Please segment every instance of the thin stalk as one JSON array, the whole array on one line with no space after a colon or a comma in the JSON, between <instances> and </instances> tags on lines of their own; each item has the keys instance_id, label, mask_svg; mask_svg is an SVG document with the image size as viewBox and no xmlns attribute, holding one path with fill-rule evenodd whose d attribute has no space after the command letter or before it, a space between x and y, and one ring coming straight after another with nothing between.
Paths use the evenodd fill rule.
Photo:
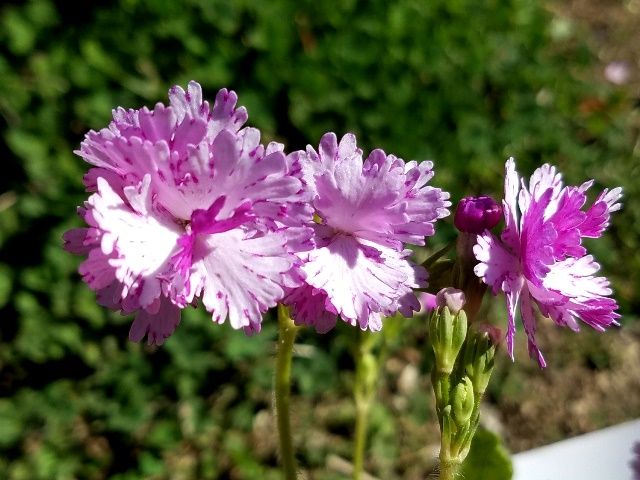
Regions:
<instances>
[{"instance_id":1,"label":"thin stalk","mask_svg":"<svg viewBox=\"0 0 640 480\"><path fill-rule=\"evenodd\" d=\"M440 461L440 469L439 480L454 480L458 471L459 463L454 461Z\"/></svg>"},{"instance_id":2,"label":"thin stalk","mask_svg":"<svg viewBox=\"0 0 640 480\"><path fill-rule=\"evenodd\" d=\"M281 461L285 480L296 480L297 472L297 466L295 458L291 431L290 416L291 363L294 343L298 328L289 316L288 308L282 305L278 305L278 316L279 334L277 346L275 381L275 399Z\"/></svg>"},{"instance_id":3,"label":"thin stalk","mask_svg":"<svg viewBox=\"0 0 640 480\"><path fill-rule=\"evenodd\" d=\"M377 362L372 352L374 345L370 332L358 331L354 350L356 367L354 390L354 399L356 411L354 447L353 454L353 480L361 480L363 472L370 408L374 397L377 380Z\"/></svg>"},{"instance_id":4,"label":"thin stalk","mask_svg":"<svg viewBox=\"0 0 640 480\"><path fill-rule=\"evenodd\" d=\"M353 480L361 480L363 469L364 471L364 461L366 445L366 441L368 426L368 420L370 405L368 402L356 402L356 408L355 431L353 464L354 468L353 473Z\"/></svg>"}]
</instances>

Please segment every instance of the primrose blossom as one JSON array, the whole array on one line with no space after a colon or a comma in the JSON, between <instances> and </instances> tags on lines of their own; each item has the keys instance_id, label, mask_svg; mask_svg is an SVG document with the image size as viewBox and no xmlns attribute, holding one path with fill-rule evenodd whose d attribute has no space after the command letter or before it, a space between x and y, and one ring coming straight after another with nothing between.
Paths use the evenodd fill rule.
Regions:
<instances>
[{"instance_id":1,"label":"primrose blossom","mask_svg":"<svg viewBox=\"0 0 640 480\"><path fill-rule=\"evenodd\" d=\"M97 293L99 304L126 313L136 313L129 337L137 342L147 335L149 343L160 344L173 332L179 322L181 309L200 300L215 322L222 323L228 317L233 328L244 328L248 333L259 330L263 313L282 299L286 290L299 284L298 260L291 245L307 240L312 231L302 225L311 219L311 209L304 205L301 170L294 160L286 157L281 144L260 145L260 131L243 126L248 117L244 107L236 108L237 94L225 89L219 90L213 108L203 99L200 85L190 81L187 91L175 86L169 92L169 107L159 103L152 109L129 110L115 109L109 128L89 132L76 153L92 165L84 180L91 195L79 212L89 227L70 230L64 236L66 248L73 253L87 255L79 270L84 280Z\"/></svg>"},{"instance_id":2,"label":"primrose blossom","mask_svg":"<svg viewBox=\"0 0 640 480\"><path fill-rule=\"evenodd\" d=\"M426 184L434 175L432 162L406 162L377 148L365 160L353 134L345 134L339 143L334 133L327 133L321 139L318 151L311 147L291 155L298 159L303 168L305 185L310 191L317 221L313 224L315 248L299 254L305 284L291 291L285 299L297 324L313 325L318 332L326 332L335 326L338 314L345 321L362 329L381 330L383 316L400 312L407 317L421 309L412 289L426 286L427 274L423 267L415 265L408 259L411 253L403 244L424 245L424 237L433 235L435 221L449 214L449 194Z\"/></svg>"},{"instance_id":3,"label":"primrose blossom","mask_svg":"<svg viewBox=\"0 0 640 480\"><path fill-rule=\"evenodd\" d=\"M513 358L516 312L519 308L528 343L529 354L543 367L547 365L536 341L536 321L534 303L542 315L550 317L557 325L579 330L579 320L600 331L618 323L617 302L610 297L612 291L606 278L595 276L600 267L582 244L582 238L599 238L608 226L611 213L620 209L621 188L604 189L589 208L584 209L587 191L593 184L592 180L577 186L563 186L560 175L553 166L546 164L536 170L527 182L519 179L513 159L508 159L505 169L505 196L503 202L505 228L499 239L486 229L478 238L473 250L478 262L474 272L496 293L505 293L508 313L507 346L509 355Z\"/></svg>"}]
</instances>

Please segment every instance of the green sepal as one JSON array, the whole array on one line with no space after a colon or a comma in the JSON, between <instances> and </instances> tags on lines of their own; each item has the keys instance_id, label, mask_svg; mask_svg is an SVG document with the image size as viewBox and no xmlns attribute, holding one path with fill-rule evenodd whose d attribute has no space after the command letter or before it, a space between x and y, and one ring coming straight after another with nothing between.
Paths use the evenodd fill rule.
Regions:
<instances>
[{"instance_id":1,"label":"green sepal","mask_svg":"<svg viewBox=\"0 0 640 480\"><path fill-rule=\"evenodd\" d=\"M465 376L462 381L457 384L453 390L451 400L452 402L453 418L457 426L461 428L469 424L474 410L475 399L473 386L470 377Z\"/></svg>"},{"instance_id":2,"label":"green sepal","mask_svg":"<svg viewBox=\"0 0 640 480\"><path fill-rule=\"evenodd\" d=\"M465 347L463 362L466 375L471 379L476 396L478 401L485 392L493 370L496 347L493 343L489 334L485 332L472 332L470 335Z\"/></svg>"},{"instance_id":3,"label":"green sepal","mask_svg":"<svg viewBox=\"0 0 640 480\"><path fill-rule=\"evenodd\" d=\"M464 343L467 332L467 319L464 310L460 310L456 315L452 314L447 306L435 309L429 323L430 340L434 351L436 364L435 366L438 371L449 374L452 372L456 359Z\"/></svg>"}]
</instances>

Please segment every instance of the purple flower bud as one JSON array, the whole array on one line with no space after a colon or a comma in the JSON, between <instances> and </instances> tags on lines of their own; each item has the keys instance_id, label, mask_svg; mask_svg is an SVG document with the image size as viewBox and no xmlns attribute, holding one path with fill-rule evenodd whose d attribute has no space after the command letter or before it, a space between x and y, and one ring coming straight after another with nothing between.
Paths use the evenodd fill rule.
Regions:
<instances>
[{"instance_id":1,"label":"purple flower bud","mask_svg":"<svg viewBox=\"0 0 640 480\"><path fill-rule=\"evenodd\" d=\"M483 233L485 229L490 229L496 225L502 218L502 208L494 199L488 196L479 196L477 197L467 197L462 199L459 203L455 212L454 221L456 228L462 232L477 234Z\"/></svg>"},{"instance_id":2,"label":"purple flower bud","mask_svg":"<svg viewBox=\"0 0 640 480\"><path fill-rule=\"evenodd\" d=\"M455 316L462 309L464 305L466 300L464 292L455 288L447 287L439 291L436 296L436 302L437 306L442 307L448 307L451 313Z\"/></svg>"},{"instance_id":3,"label":"purple flower bud","mask_svg":"<svg viewBox=\"0 0 640 480\"><path fill-rule=\"evenodd\" d=\"M481 334L487 334L490 340L492 345L496 345L496 346L500 344L504 336L502 330L498 327L487 323L483 323L477 326L478 330Z\"/></svg>"}]
</instances>

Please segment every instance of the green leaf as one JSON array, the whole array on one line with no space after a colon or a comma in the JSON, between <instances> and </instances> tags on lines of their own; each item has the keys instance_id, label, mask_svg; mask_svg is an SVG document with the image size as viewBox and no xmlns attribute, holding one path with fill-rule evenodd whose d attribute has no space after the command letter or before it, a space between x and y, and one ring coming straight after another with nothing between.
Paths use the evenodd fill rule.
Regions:
<instances>
[{"instance_id":1,"label":"green leaf","mask_svg":"<svg viewBox=\"0 0 640 480\"><path fill-rule=\"evenodd\" d=\"M513 473L513 469L511 460L508 452L498 436L494 433L479 427L474 437L469 454L463 464L461 471L461 478L468 480L511 480Z\"/></svg>"}]
</instances>

